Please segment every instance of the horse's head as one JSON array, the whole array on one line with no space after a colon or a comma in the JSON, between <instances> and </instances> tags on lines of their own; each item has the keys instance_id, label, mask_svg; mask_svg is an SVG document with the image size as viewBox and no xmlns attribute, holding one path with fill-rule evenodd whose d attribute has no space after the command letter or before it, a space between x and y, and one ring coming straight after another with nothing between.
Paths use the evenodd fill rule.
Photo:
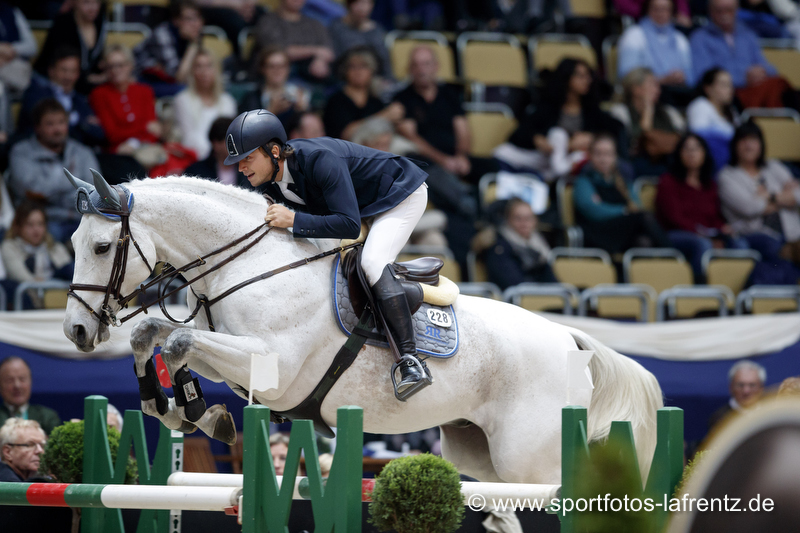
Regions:
<instances>
[{"instance_id":1,"label":"horse's head","mask_svg":"<svg viewBox=\"0 0 800 533\"><path fill-rule=\"evenodd\" d=\"M154 265L155 253L153 245L146 232L136 232L138 247L130 246L132 240L131 227L141 227L130 221L130 212L133 205L133 194L122 186L110 187L99 173L93 171L94 185L79 180L67 172L69 178L78 190L77 209L84 215L78 228L71 238L75 253L75 271L63 327L65 335L83 352L92 352L96 345L109 339L109 326L117 321L115 313L121 309L119 299L134 291L137 286L149 276L150 268L147 262Z\"/></svg>"}]
</instances>

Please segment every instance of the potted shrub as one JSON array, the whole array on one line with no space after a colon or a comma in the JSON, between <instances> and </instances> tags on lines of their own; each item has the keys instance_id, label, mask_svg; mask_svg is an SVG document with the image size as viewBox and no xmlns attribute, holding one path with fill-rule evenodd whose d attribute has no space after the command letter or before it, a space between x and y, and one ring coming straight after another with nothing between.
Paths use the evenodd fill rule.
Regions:
<instances>
[{"instance_id":1,"label":"potted shrub","mask_svg":"<svg viewBox=\"0 0 800 533\"><path fill-rule=\"evenodd\" d=\"M369 506L370 522L381 531L395 530L399 533L450 533L458 528L464 516L464 505L459 475L454 466L440 457L429 454L423 454L395 459L388 464L377 477L374 489L371 494L372 502Z\"/></svg>"}]
</instances>

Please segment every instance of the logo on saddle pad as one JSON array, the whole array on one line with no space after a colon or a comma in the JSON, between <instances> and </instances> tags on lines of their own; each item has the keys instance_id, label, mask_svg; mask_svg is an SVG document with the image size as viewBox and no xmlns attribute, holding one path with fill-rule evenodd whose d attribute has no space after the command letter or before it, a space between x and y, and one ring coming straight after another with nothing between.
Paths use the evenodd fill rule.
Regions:
<instances>
[{"instance_id":1,"label":"logo on saddle pad","mask_svg":"<svg viewBox=\"0 0 800 533\"><path fill-rule=\"evenodd\" d=\"M228 134L226 143L227 147L228 154L231 156L235 156L239 155L239 153L235 145L235 143L232 134Z\"/></svg>"}]
</instances>

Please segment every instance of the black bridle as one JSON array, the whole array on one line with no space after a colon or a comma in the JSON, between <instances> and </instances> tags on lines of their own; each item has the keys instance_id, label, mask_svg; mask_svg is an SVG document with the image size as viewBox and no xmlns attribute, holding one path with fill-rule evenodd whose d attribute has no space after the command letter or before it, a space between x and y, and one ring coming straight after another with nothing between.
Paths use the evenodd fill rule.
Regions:
<instances>
[{"instance_id":1,"label":"black bridle","mask_svg":"<svg viewBox=\"0 0 800 533\"><path fill-rule=\"evenodd\" d=\"M125 193L115 188L122 201L120 210L101 209L103 214L118 216L122 222L118 239L109 282L106 286L86 284L70 284L68 295L76 299L85 306L94 317L107 326L120 326L141 312L147 313L147 309L157 303L167 319L175 323L187 323L196 317L202 307L205 311L210 331L215 331L210 310L211 306L233 293L251 284L320 259L362 245L360 242L338 247L311 257L305 258L255 276L238 284L212 299L197 295L197 304L189 317L182 321L175 319L168 314L165 305L165 300L197 281L228 264L260 242L272 229L267 223L263 223L241 237L194 260L178 268L168 265L156 276L146 284L142 284L126 297L121 294L129 252L129 244L132 243L151 273L153 269L130 231L130 211L124 197ZM178 275L206 264L207 259L223 252L255 236L253 240L215 265L169 292L169 288ZM131 301L155 285L158 285L157 299L141 306L121 319L117 318L109 303L112 297L121 308L127 308ZM101 292L106 294L99 313L76 293L75 290Z\"/></svg>"}]
</instances>

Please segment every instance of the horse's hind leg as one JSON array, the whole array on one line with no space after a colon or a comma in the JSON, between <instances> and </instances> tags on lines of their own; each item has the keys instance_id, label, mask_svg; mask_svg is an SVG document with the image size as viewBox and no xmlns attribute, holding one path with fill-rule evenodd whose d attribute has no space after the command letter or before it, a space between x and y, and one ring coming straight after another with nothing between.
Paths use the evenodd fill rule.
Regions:
<instances>
[{"instance_id":1,"label":"horse's hind leg","mask_svg":"<svg viewBox=\"0 0 800 533\"><path fill-rule=\"evenodd\" d=\"M199 384L191 375L187 366L204 377L217 382L224 381L244 388L249 386L251 354L267 354L263 340L252 337L240 337L215 332L201 331L190 329L178 329L169 335L162 348L162 357L168 369L172 381L175 400L170 402L170 409L174 405L180 418L191 421L205 433L215 439L231 444L236 442L236 430L231 416L223 406L215 405L206 410Z\"/></svg>"},{"instance_id":2,"label":"horse's hind leg","mask_svg":"<svg viewBox=\"0 0 800 533\"><path fill-rule=\"evenodd\" d=\"M441 438L442 456L455 465L459 473L469 476L484 482L502 482L495 471L490 457L488 441L484 432L480 427L471 423L461 425L454 424L440 426Z\"/></svg>"},{"instance_id":3,"label":"horse's hind leg","mask_svg":"<svg viewBox=\"0 0 800 533\"><path fill-rule=\"evenodd\" d=\"M159 418L166 427L188 433L194 432L198 428L191 422L181 419L177 413L174 401L170 403L159 382L152 356L154 348L163 344L171 333L178 329L186 326L173 323L163 319L155 318L148 318L138 323L133 329L131 335L131 344L135 359L134 368L139 383L139 387L142 411L146 414Z\"/></svg>"}]
</instances>

